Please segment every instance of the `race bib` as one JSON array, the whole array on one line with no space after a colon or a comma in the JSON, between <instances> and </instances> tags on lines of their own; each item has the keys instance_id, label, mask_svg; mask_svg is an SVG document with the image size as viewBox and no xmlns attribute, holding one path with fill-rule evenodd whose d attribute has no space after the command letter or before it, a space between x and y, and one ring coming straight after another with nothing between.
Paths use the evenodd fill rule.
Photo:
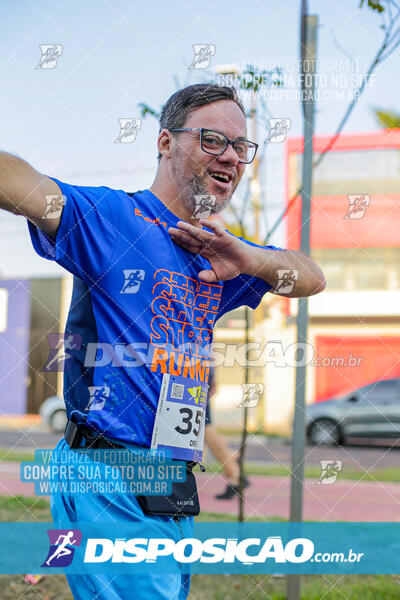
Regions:
<instances>
[{"instance_id":1,"label":"race bib","mask_svg":"<svg viewBox=\"0 0 400 600\"><path fill-rule=\"evenodd\" d=\"M190 461L201 461L203 450L205 419L208 385L193 379L168 374L164 374L157 409L152 438L151 449L167 449L171 451L172 458Z\"/></svg>"}]
</instances>

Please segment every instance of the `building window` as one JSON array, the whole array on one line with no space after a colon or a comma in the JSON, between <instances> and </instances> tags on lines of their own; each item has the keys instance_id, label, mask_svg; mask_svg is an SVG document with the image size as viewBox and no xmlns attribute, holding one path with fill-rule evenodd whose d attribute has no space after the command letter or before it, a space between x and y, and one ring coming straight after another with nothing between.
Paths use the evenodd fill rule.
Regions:
<instances>
[{"instance_id":1,"label":"building window","mask_svg":"<svg viewBox=\"0 0 400 600\"><path fill-rule=\"evenodd\" d=\"M346 249L314 249L311 254L313 259L322 270L326 278L328 290L391 290L400 289L400 248L350 248Z\"/></svg>"}]
</instances>

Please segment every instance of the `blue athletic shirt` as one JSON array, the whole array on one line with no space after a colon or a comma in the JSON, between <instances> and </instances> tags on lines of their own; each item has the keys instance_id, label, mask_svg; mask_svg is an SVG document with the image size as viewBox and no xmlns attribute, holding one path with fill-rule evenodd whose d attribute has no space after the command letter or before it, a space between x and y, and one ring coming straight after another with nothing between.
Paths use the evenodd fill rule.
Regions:
<instances>
[{"instance_id":1,"label":"blue athletic shirt","mask_svg":"<svg viewBox=\"0 0 400 600\"><path fill-rule=\"evenodd\" d=\"M65 336L72 340L64 366L64 397L68 417L79 423L83 423L107 437L129 444L150 447L152 433L163 373L172 373L207 383L209 371L209 351L215 322L225 313L243 305L256 308L271 286L260 278L244 275L223 282L205 283L196 278L199 271L212 268L208 260L185 250L172 241L167 231L170 226L176 227L179 220L149 189L132 194L104 187L73 186L54 179L66 198L56 239L51 239L32 223L28 223L33 246L40 256L55 261L74 275L74 288ZM268 249L282 250L274 246L264 246Z\"/></svg>"}]
</instances>

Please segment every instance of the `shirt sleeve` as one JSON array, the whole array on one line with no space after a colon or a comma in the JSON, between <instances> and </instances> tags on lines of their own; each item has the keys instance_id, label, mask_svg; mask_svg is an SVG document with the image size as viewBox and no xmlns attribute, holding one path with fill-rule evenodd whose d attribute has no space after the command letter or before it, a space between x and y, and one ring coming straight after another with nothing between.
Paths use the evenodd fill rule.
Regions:
<instances>
[{"instance_id":1,"label":"shirt sleeve","mask_svg":"<svg viewBox=\"0 0 400 600\"><path fill-rule=\"evenodd\" d=\"M241 306L246 305L254 309L260 304L262 297L273 287L261 278L244 274L241 274L235 278L223 282L223 287L219 309L216 319L218 319L224 314ZM264 246L246 240L242 237L236 236L247 244L268 250L284 251L286 250L272 245Z\"/></svg>"},{"instance_id":2,"label":"shirt sleeve","mask_svg":"<svg viewBox=\"0 0 400 600\"><path fill-rule=\"evenodd\" d=\"M64 197L64 204L56 239L51 238L28 220L29 231L35 251L42 257L56 262L75 275L90 284L97 280L112 263L112 258L115 250L119 227L118 216L120 212L118 205L121 200L117 191L106 187L73 186L52 178L59 186Z\"/></svg>"}]
</instances>

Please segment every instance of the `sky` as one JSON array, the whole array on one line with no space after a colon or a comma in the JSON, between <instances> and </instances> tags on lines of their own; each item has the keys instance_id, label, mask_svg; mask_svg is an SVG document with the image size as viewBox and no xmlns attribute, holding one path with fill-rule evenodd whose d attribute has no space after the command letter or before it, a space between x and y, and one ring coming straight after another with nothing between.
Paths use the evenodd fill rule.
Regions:
<instances>
[{"instance_id":1,"label":"sky","mask_svg":"<svg viewBox=\"0 0 400 600\"><path fill-rule=\"evenodd\" d=\"M141 117L138 103L145 102L157 110L179 86L209 80L216 65L236 64L240 66L254 64L268 71L281 67L284 85L280 90L264 87L263 92L265 110L258 123L257 141L261 144L268 134L266 118L290 119L289 136L301 135L303 126L300 102L298 96L299 0L249 0L245 3L234 0L151 0L98 0L91 2L72 0L2 0L0 7L0 74L2 85L0 120L0 149L21 156L40 171L72 184L101 185L133 191L151 186L156 170L156 144L158 125L154 118L144 119L133 143L115 143L119 133L119 119ZM359 0L314 0L309 2L309 12L318 16L317 64L319 97L316 108L316 135L333 133L359 80L365 73L378 48L383 35L380 17L365 6L359 10ZM31 246L25 219L0 211L0 276L4 278L60 275L64 271L53 263L38 257ZM344 133L371 132L379 128L372 113L372 106L395 110L400 91L399 50L378 68L345 128ZM261 184L266 193L266 219L263 223L264 230L269 229L285 204L285 143L268 144ZM194 55L193 44L214 44L215 52L208 69L189 69ZM42 44L58 44L63 48L54 69L38 69ZM279 245L285 244L283 225L271 241Z\"/></svg>"}]
</instances>

